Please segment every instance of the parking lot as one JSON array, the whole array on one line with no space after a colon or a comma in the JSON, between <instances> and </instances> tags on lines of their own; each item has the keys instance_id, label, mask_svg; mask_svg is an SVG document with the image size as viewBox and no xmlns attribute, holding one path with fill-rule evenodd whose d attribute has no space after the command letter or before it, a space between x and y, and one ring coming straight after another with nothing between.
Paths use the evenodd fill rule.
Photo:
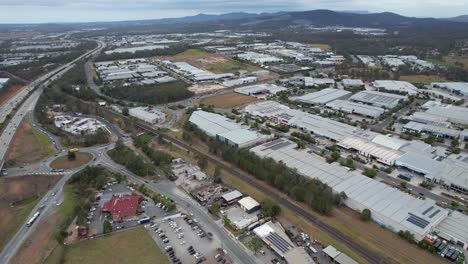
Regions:
<instances>
[{"instance_id":1,"label":"parking lot","mask_svg":"<svg viewBox=\"0 0 468 264\"><path fill-rule=\"evenodd\" d=\"M190 221L189 217L185 220L183 215L178 214L164 219L156 219L152 225L146 225L150 233L160 247L164 252L169 246L173 249L169 253L173 252L174 260L170 259L174 263L178 263L177 260L181 263L208 263L204 261L217 262L213 257L223 252L219 249L222 247L218 239L212 239L209 230L202 230L202 228L195 219ZM221 260L225 258L219 257L217 259ZM229 263L227 260L225 263Z\"/></svg>"}]
</instances>

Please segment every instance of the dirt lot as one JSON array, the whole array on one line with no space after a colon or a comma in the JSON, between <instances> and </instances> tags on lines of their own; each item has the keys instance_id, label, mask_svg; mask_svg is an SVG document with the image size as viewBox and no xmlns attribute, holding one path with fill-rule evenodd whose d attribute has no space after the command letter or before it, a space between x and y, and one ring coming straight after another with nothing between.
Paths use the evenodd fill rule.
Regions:
<instances>
[{"instance_id":1,"label":"dirt lot","mask_svg":"<svg viewBox=\"0 0 468 264\"><path fill-rule=\"evenodd\" d=\"M45 263L55 264L56 263L85 263L89 264L98 263L117 263L121 264L128 263L148 263L168 264L168 260L157 246L154 241L149 235L147 230L142 227L113 234L90 240L82 241L72 245L62 248L58 247L48 259Z\"/></svg>"},{"instance_id":2,"label":"dirt lot","mask_svg":"<svg viewBox=\"0 0 468 264\"><path fill-rule=\"evenodd\" d=\"M19 227L23 224L31 211L37 202L38 197L55 185L55 183L62 177L59 175L32 175L29 176L1 178L0 187L0 248L3 248L11 238ZM9 205L16 202L16 206L12 207Z\"/></svg>"},{"instance_id":3,"label":"dirt lot","mask_svg":"<svg viewBox=\"0 0 468 264\"><path fill-rule=\"evenodd\" d=\"M445 81L445 79L436 75L404 75L399 77L401 81L406 81L412 83L416 83L429 84L432 82L441 82Z\"/></svg>"},{"instance_id":4,"label":"dirt lot","mask_svg":"<svg viewBox=\"0 0 468 264\"><path fill-rule=\"evenodd\" d=\"M451 64L455 64L456 62L460 63L464 65L464 68L468 68L468 56L446 56L443 58L447 63Z\"/></svg>"},{"instance_id":5,"label":"dirt lot","mask_svg":"<svg viewBox=\"0 0 468 264\"><path fill-rule=\"evenodd\" d=\"M12 144L7 157L7 164L17 166L28 164L40 161L46 158L51 156L56 153L49 138L38 131L32 127L29 121L29 116L27 116L18 128Z\"/></svg>"},{"instance_id":6,"label":"dirt lot","mask_svg":"<svg viewBox=\"0 0 468 264\"><path fill-rule=\"evenodd\" d=\"M216 73L234 73L239 70L256 71L261 68L247 64L242 63L227 57L221 56L223 55L208 52L203 50L195 49L190 49L185 51L174 56L168 57L161 57L166 60L179 61L184 61L196 67Z\"/></svg>"},{"instance_id":7,"label":"dirt lot","mask_svg":"<svg viewBox=\"0 0 468 264\"><path fill-rule=\"evenodd\" d=\"M67 156L63 156L56 159L50 164L50 167L54 169L69 169L78 167L85 164L89 162L93 157L91 154L87 153L78 152L77 154L76 152L76 156L75 160L69 161Z\"/></svg>"},{"instance_id":8,"label":"dirt lot","mask_svg":"<svg viewBox=\"0 0 468 264\"><path fill-rule=\"evenodd\" d=\"M14 85L0 92L0 106L2 105L15 95L24 88L24 86L18 85Z\"/></svg>"},{"instance_id":9,"label":"dirt lot","mask_svg":"<svg viewBox=\"0 0 468 264\"><path fill-rule=\"evenodd\" d=\"M317 48L322 48L320 49L328 51L332 50L332 47L331 46L327 44L314 43L312 44L308 44L309 46Z\"/></svg>"},{"instance_id":10,"label":"dirt lot","mask_svg":"<svg viewBox=\"0 0 468 264\"><path fill-rule=\"evenodd\" d=\"M250 103L257 101L254 97L249 96L233 92L232 93L228 93L205 98L201 100L201 104L202 103L206 105L212 105L217 108L231 108L244 105Z\"/></svg>"}]
</instances>

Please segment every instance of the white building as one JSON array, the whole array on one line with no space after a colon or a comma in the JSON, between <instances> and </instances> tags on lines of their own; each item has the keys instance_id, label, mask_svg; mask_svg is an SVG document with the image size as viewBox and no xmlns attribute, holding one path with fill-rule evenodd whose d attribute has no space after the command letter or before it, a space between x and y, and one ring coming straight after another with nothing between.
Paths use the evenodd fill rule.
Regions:
<instances>
[{"instance_id":1,"label":"white building","mask_svg":"<svg viewBox=\"0 0 468 264\"><path fill-rule=\"evenodd\" d=\"M270 55L254 52L247 52L245 53L239 54L238 53L237 58L257 64L261 65L264 64L274 63L278 62L282 62L283 60L277 57Z\"/></svg>"},{"instance_id":2,"label":"white building","mask_svg":"<svg viewBox=\"0 0 468 264\"><path fill-rule=\"evenodd\" d=\"M358 79L344 79L343 78L342 83L345 88L356 88L364 87L364 82L362 80Z\"/></svg>"},{"instance_id":3,"label":"white building","mask_svg":"<svg viewBox=\"0 0 468 264\"><path fill-rule=\"evenodd\" d=\"M360 115L366 117L373 118L377 118L385 112L385 110L379 107L371 106L363 104L355 103L350 101L342 100L334 100L334 101L327 103L326 106L327 107L337 111L344 112L344 113Z\"/></svg>"},{"instance_id":4,"label":"white building","mask_svg":"<svg viewBox=\"0 0 468 264\"><path fill-rule=\"evenodd\" d=\"M403 81L387 80L377 80L373 82L373 86L378 89L381 89L389 91L394 91L408 94L409 95L416 95L418 92L418 88L411 84L411 83Z\"/></svg>"},{"instance_id":5,"label":"white building","mask_svg":"<svg viewBox=\"0 0 468 264\"><path fill-rule=\"evenodd\" d=\"M228 80L224 81L223 84L224 86L229 87L238 86L247 84L256 82L257 80L257 78L252 76L253 77L248 77L236 79Z\"/></svg>"},{"instance_id":6,"label":"white building","mask_svg":"<svg viewBox=\"0 0 468 264\"><path fill-rule=\"evenodd\" d=\"M148 123L153 124L164 122L165 118L165 113L158 109L152 106L147 106L149 107L140 107L130 108L129 111L129 115L144 121Z\"/></svg>"},{"instance_id":7,"label":"white building","mask_svg":"<svg viewBox=\"0 0 468 264\"><path fill-rule=\"evenodd\" d=\"M312 105L324 105L335 100L341 99L345 99L349 98L352 94L351 92L343 90L331 88L327 88L317 92L309 93L305 95L298 97L292 99L295 101L305 103Z\"/></svg>"},{"instance_id":8,"label":"white building","mask_svg":"<svg viewBox=\"0 0 468 264\"><path fill-rule=\"evenodd\" d=\"M101 128L106 128L104 124L97 120L93 118L82 117L63 115L53 117L55 126L67 132L77 135L87 134L91 134L96 133L97 130Z\"/></svg>"},{"instance_id":9,"label":"white building","mask_svg":"<svg viewBox=\"0 0 468 264\"><path fill-rule=\"evenodd\" d=\"M255 96L263 94L271 94L275 95L281 92L283 92L287 91L287 88L273 84L255 84L257 85L253 85L241 87L234 89L235 92L251 96Z\"/></svg>"},{"instance_id":10,"label":"white building","mask_svg":"<svg viewBox=\"0 0 468 264\"><path fill-rule=\"evenodd\" d=\"M440 82L436 83L431 83L431 87L434 88L438 88L445 89L451 92L465 96L468 96L468 82Z\"/></svg>"}]
</instances>

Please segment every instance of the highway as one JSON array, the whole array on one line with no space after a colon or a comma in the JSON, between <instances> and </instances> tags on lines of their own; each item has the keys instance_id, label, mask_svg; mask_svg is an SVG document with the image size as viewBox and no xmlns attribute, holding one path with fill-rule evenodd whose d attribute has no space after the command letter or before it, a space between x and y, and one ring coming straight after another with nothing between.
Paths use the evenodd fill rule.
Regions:
<instances>
[{"instance_id":1,"label":"highway","mask_svg":"<svg viewBox=\"0 0 468 264\"><path fill-rule=\"evenodd\" d=\"M80 60L96 53L99 53L104 46L104 43L98 41L98 47L82 55L76 59L35 80L25 89L12 98L13 101L8 102L0 111L0 118L6 118L7 115L11 113L18 103L22 102L26 98L27 98L17 111L13 116L1 135L0 136L0 170L2 169L5 161L6 155L19 125L25 116L25 115L34 110L34 108L44 88L53 81L60 77L69 70ZM32 93L28 98L27 95L32 91ZM38 85L40 87L35 90Z\"/></svg>"}]
</instances>

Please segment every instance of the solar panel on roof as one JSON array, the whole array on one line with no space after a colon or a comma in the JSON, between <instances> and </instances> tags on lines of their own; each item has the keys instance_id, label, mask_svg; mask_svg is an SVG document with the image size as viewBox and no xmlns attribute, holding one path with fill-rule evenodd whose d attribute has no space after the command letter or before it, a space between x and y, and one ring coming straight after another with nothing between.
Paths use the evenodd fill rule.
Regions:
<instances>
[{"instance_id":1,"label":"solar panel on roof","mask_svg":"<svg viewBox=\"0 0 468 264\"><path fill-rule=\"evenodd\" d=\"M270 149L275 150L277 150L283 148L285 146L287 146L291 144L290 142L283 142L281 143L270 147Z\"/></svg>"},{"instance_id":2,"label":"solar panel on roof","mask_svg":"<svg viewBox=\"0 0 468 264\"><path fill-rule=\"evenodd\" d=\"M406 220L409 222L419 227L424 229L429 223L430 222L418 216L414 215L410 213L409 212L410 217Z\"/></svg>"},{"instance_id":3,"label":"solar panel on roof","mask_svg":"<svg viewBox=\"0 0 468 264\"><path fill-rule=\"evenodd\" d=\"M423 212L422 214L425 215L435 207L433 206L430 207Z\"/></svg>"},{"instance_id":4,"label":"solar panel on roof","mask_svg":"<svg viewBox=\"0 0 468 264\"><path fill-rule=\"evenodd\" d=\"M293 247L290 243L289 243L283 238L277 234L275 233L271 233L265 237L268 241L269 241L283 253L286 253L289 249Z\"/></svg>"},{"instance_id":5,"label":"solar panel on roof","mask_svg":"<svg viewBox=\"0 0 468 264\"><path fill-rule=\"evenodd\" d=\"M429 218L432 218L440 212L440 209L434 212L434 213L429 216Z\"/></svg>"}]
</instances>

